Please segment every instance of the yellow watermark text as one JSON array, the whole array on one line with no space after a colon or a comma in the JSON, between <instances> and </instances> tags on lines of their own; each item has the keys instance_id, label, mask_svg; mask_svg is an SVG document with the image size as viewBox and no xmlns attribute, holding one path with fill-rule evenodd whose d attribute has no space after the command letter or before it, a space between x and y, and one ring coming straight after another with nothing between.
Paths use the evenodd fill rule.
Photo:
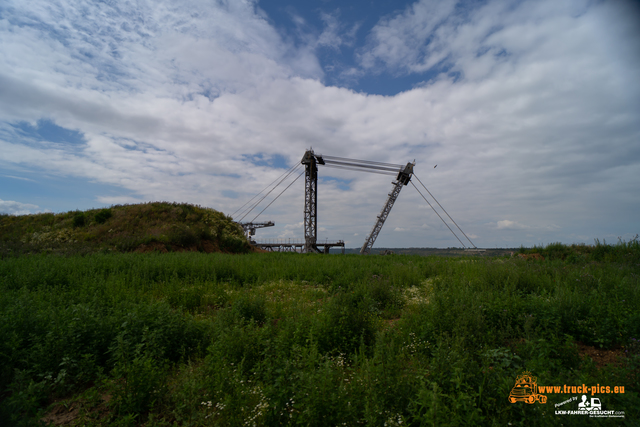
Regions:
<instances>
[{"instance_id":1,"label":"yellow watermark text","mask_svg":"<svg viewBox=\"0 0 640 427\"><path fill-rule=\"evenodd\" d=\"M626 392L624 386L602 386L599 384L592 386L588 386L584 384L577 386L570 386L566 385L558 386L546 386L538 385L538 393L557 394L589 394L593 395L598 394L621 394Z\"/></svg>"}]
</instances>

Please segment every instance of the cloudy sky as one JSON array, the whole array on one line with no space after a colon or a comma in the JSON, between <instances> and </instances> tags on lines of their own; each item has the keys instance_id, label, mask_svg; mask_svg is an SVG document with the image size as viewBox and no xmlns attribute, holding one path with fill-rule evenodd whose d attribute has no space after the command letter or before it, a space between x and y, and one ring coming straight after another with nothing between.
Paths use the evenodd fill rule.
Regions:
<instances>
[{"instance_id":1,"label":"cloudy sky","mask_svg":"<svg viewBox=\"0 0 640 427\"><path fill-rule=\"evenodd\" d=\"M138 0L5 0L0 3L0 213L25 214L46 211L57 212L147 201L176 201L203 205L231 214L290 167L297 165L308 147L321 154L402 164L415 160L417 176L478 247L515 247L556 242L575 243L632 238L640 229L640 8L633 1L542 0L528 1L486 0L354 1ZM319 239L344 239L349 247L360 247L391 189L392 177L321 167L318 202ZM461 245L411 185L404 188L375 246L453 247ZM304 180L300 178L256 220L275 220L276 227L259 231L258 238L302 238ZM244 220L251 219L297 175L297 171Z\"/></svg>"}]
</instances>

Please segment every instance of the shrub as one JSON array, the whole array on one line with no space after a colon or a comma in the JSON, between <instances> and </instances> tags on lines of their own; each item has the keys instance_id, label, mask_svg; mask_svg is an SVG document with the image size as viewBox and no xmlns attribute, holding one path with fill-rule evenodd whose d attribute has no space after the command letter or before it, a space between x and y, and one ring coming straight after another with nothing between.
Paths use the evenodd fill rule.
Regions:
<instances>
[{"instance_id":1,"label":"shrub","mask_svg":"<svg viewBox=\"0 0 640 427\"><path fill-rule=\"evenodd\" d=\"M197 244L199 240L197 235L192 229L187 226L183 225L174 225L169 235L169 239L171 243L181 246L186 247L192 246Z\"/></svg>"},{"instance_id":2,"label":"shrub","mask_svg":"<svg viewBox=\"0 0 640 427\"><path fill-rule=\"evenodd\" d=\"M403 304L402 294L399 288L392 285L387 281L380 278L375 278L371 283L366 285L366 293L373 301L377 310L383 310L391 308L401 308Z\"/></svg>"},{"instance_id":3,"label":"shrub","mask_svg":"<svg viewBox=\"0 0 640 427\"><path fill-rule=\"evenodd\" d=\"M111 209L101 209L95 216L95 221L100 224L102 224L112 217L112 213Z\"/></svg>"},{"instance_id":4,"label":"shrub","mask_svg":"<svg viewBox=\"0 0 640 427\"><path fill-rule=\"evenodd\" d=\"M245 239L235 236L230 236L222 240L222 244L229 252L234 253L244 253L248 252L249 245Z\"/></svg>"},{"instance_id":5,"label":"shrub","mask_svg":"<svg viewBox=\"0 0 640 427\"><path fill-rule=\"evenodd\" d=\"M73 226L76 227L83 227L86 223L86 216L84 212L77 212L74 214L73 221Z\"/></svg>"}]
</instances>

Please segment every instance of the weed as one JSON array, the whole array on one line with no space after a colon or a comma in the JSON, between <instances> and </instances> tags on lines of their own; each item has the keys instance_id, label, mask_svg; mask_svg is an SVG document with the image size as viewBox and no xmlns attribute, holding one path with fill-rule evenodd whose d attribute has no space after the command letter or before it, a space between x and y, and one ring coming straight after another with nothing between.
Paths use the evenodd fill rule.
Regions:
<instances>
[{"instance_id":1,"label":"weed","mask_svg":"<svg viewBox=\"0 0 640 427\"><path fill-rule=\"evenodd\" d=\"M251 322L255 322L260 325L264 324L267 319L267 316L265 308L265 302L263 298L254 296L245 295L233 302L231 312L245 321Z\"/></svg>"},{"instance_id":2,"label":"weed","mask_svg":"<svg viewBox=\"0 0 640 427\"><path fill-rule=\"evenodd\" d=\"M131 335L125 330L118 334L113 345L110 350L114 367L112 373L114 379L106 382L105 386L112 396L111 405L118 417L129 416L132 420L137 416L144 413L155 405L163 396L166 391L166 370L165 362L159 357L162 353L159 349L154 347L153 340L148 340L149 334L149 329L145 328L140 342L133 341Z\"/></svg>"},{"instance_id":3,"label":"weed","mask_svg":"<svg viewBox=\"0 0 640 427\"><path fill-rule=\"evenodd\" d=\"M434 425L555 425L558 421L547 407L560 401L550 394L547 406L507 402L515 377L525 368L535 373L543 384L604 384L625 386L625 394L605 397L608 407L623 410L630 421L640 417L637 386L640 369L637 345L640 306L639 275L635 260L637 242L632 241L602 251L602 262L593 260L594 247L538 248L546 260L423 257L301 256L297 254L103 253L81 256L35 255L0 259L0 424L5 425L36 425L51 399L77 399L89 390L96 396L77 423L140 425ZM61 229L76 236L91 228L97 240L107 238L109 229L126 230L121 219L134 220L126 210L113 207L113 216L103 225L73 230L73 213L40 218L43 227L30 231L30 239L54 244ZM215 240L217 215L193 206L147 204L136 208L141 218L203 221ZM614 366L600 368L579 358L576 341L610 351L623 347L627 354ZM170 246L169 228L149 231L149 235ZM188 225L198 239L202 237L197 226ZM107 405L101 398L102 394L112 397ZM234 230L222 228L219 237ZM585 260L571 262L573 254Z\"/></svg>"}]
</instances>

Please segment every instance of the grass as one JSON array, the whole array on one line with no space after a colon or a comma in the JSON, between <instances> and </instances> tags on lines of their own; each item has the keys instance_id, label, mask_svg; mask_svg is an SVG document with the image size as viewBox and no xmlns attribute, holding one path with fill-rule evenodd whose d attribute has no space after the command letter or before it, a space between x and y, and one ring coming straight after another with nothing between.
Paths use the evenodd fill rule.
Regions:
<instances>
[{"instance_id":1,"label":"grass","mask_svg":"<svg viewBox=\"0 0 640 427\"><path fill-rule=\"evenodd\" d=\"M509 403L507 399L517 376L527 369L535 374L541 385L596 385L625 386L625 394L600 394L604 408L626 412L621 424L634 425L640 417L640 288L638 283L640 246L636 240L604 248L595 247L579 252L554 245L522 251L542 254L546 259L464 257L451 258L398 255L389 256L191 253L98 253L75 256L40 254L0 259L0 424L26 426L65 421L66 425L178 425L182 426L379 425L584 425L584 416L555 416L553 405L568 399L566 394L549 394L547 404ZM621 355L615 363L603 366L578 351L581 345ZM611 419L589 418L589 425L610 425Z\"/></svg>"}]
</instances>

